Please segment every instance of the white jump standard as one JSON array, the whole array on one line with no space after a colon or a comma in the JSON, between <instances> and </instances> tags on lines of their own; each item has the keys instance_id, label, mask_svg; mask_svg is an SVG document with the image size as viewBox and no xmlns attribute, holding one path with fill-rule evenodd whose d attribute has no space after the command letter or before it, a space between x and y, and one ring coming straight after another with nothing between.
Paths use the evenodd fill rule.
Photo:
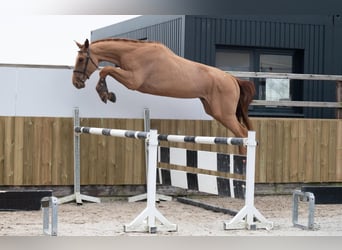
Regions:
<instances>
[{"instance_id":1,"label":"white jump standard","mask_svg":"<svg viewBox=\"0 0 342 250\"><path fill-rule=\"evenodd\" d=\"M136 131L115 129L97 128L81 127L75 127L74 130L77 133L84 133L100 135L131 138L138 139L145 139L148 146L147 190L147 206L131 223L124 225L124 231L126 232L143 231L153 233L157 232L156 219L160 221L161 225L157 228L162 230L171 231L177 231L177 225L170 222L158 211L155 205L156 203L156 184L157 156L158 144L157 131L153 130L149 132Z\"/></svg>"},{"instance_id":2,"label":"white jump standard","mask_svg":"<svg viewBox=\"0 0 342 250\"><path fill-rule=\"evenodd\" d=\"M273 228L273 222L269 221L258 211L254 205L255 178L255 168L256 148L257 144L254 131L248 131L248 139L246 143L247 148L246 171L246 184L245 205L231 221L224 222L224 229L243 229L243 228L256 230L254 229L263 228L269 230Z\"/></svg>"},{"instance_id":3,"label":"white jump standard","mask_svg":"<svg viewBox=\"0 0 342 250\"><path fill-rule=\"evenodd\" d=\"M58 199L59 204L61 204L69 202L75 200L78 205L79 205L83 204L83 200L91 202L100 203L101 201L99 198L90 196L89 195L81 194L81 190L80 171L80 140L79 135L78 133L74 133L74 193L72 194ZM74 127L78 127L80 122L79 115L79 110L76 106L76 108L74 108Z\"/></svg>"}]
</instances>

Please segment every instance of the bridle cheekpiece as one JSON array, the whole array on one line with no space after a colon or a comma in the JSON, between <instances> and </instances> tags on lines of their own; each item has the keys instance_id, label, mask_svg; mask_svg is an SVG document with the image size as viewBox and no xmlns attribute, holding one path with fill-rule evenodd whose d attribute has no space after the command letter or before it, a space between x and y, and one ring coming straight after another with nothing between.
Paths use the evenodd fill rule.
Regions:
<instances>
[{"instance_id":1,"label":"bridle cheekpiece","mask_svg":"<svg viewBox=\"0 0 342 250\"><path fill-rule=\"evenodd\" d=\"M96 68L97 69L98 69L98 65L94 62L90 55L90 50L88 47L86 54L87 52L87 55L85 65L83 71L74 69L73 72L75 73L79 73L86 76L87 78L88 80L90 76L87 74L87 70L89 62L90 61ZM83 82L85 81L84 79ZM84 51L83 53L85 53Z\"/></svg>"}]
</instances>

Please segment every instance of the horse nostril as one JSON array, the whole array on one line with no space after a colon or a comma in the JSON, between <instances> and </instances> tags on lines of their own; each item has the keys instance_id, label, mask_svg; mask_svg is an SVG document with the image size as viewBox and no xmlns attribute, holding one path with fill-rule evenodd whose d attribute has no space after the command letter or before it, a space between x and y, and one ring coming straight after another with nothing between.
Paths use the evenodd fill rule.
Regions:
<instances>
[{"instance_id":1,"label":"horse nostril","mask_svg":"<svg viewBox=\"0 0 342 250\"><path fill-rule=\"evenodd\" d=\"M78 89L80 88L80 86L79 82L73 82L74 87Z\"/></svg>"},{"instance_id":2,"label":"horse nostril","mask_svg":"<svg viewBox=\"0 0 342 250\"><path fill-rule=\"evenodd\" d=\"M79 81L81 82L78 82L76 87L79 89L86 87L85 86L84 81Z\"/></svg>"},{"instance_id":3,"label":"horse nostril","mask_svg":"<svg viewBox=\"0 0 342 250\"><path fill-rule=\"evenodd\" d=\"M73 83L73 84L77 89L84 88L85 86L85 80L81 79L77 78L79 79L75 78L77 79L74 79L72 83Z\"/></svg>"}]
</instances>

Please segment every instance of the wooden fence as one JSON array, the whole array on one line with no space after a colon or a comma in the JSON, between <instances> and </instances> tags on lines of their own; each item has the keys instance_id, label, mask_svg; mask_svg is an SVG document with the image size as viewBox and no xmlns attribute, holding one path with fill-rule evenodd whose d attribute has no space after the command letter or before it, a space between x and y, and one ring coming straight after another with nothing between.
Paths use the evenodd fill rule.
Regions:
<instances>
[{"instance_id":1,"label":"wooden fence","mask_svg":"<svg viewBox=\"0 0 342 250\"><path fill-rule=\"evenodd\" d=\"M15 117L0 117L0 185L58 185L69 184L73 182L73 168L72 164L73 160L73 143L72 145L73 128L72 119L68 118L47 118Z\"/></svg>"},{"instance_id":2,"label":"wooden fence","mask_svg":"<svg viewBox=\"0 0 342 250\"><path fill-rule=\"evenodd\" d=\"M258 118L252 118L259 143L257 150L256 183L342 182L342 120ZM71 118L23 117L0 117L0 185L73 185L73 122ZM136 185L145 183L145 164L144 142L140 140L88 135L82 135L81 140L81 185ZM161 133L172 134L219 136L234 136L216 121L172 120L151 120L151 128L156 129ZM143 130L143 119L95 119L81 118L81 126L117 128L124 129ZM187 148L225 152L238 151L234 146L186 144ZM172 143L168 145L184 147L185 144Z\"/></svg>"}]
</instances>

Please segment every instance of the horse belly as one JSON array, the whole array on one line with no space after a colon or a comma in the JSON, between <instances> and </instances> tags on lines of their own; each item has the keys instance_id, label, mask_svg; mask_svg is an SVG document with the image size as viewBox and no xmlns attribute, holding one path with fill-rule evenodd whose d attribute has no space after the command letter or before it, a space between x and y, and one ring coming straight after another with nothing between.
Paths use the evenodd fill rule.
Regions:
<instances>
[{"instance_id":1,"label":"horse belly","mask_svg":"<svg viewBox=\"0 0 342 250\"><path fill-rule=\"evenodd\" d=\"M163 83L155 83L157 84L149 83L145 83L137 90L143 93L146 93L154 95L170 97L181 98L195 98L200 97L199 93L193 88L189 88L189 86L185 86L185 84L178 84L174 82L169 82L167 85L164 81Z\"/></svg>"}]
</instances>

